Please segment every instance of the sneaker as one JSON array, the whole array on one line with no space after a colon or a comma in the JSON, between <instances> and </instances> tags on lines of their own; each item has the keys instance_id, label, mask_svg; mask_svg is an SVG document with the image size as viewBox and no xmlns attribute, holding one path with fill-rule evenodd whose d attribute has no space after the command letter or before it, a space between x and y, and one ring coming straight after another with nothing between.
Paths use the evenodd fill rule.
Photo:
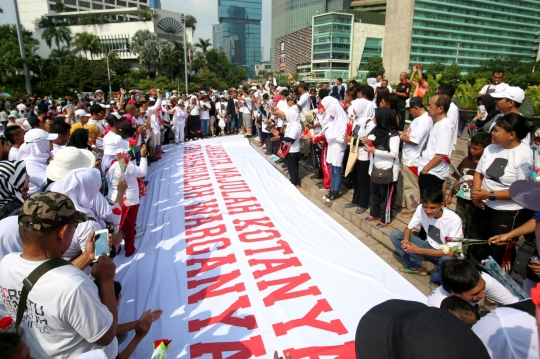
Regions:
<instances>
[{"instance_id":1,"label":"sneaker","mask_svg":"<svg viewBox=\"0 0 540 359\"><path fill-rule=\"evenodd\" d=\"M144 232L138 232L136 233L134 238L137 239L143 236L144 234Z\"/></svg>"},{"instance_id":2,"label":"sneaker","mask_svg":"<svg viewBox=\"0 0 540 359\"><path fill-rule=\"evenodd\" d=\"M330 190L329 191L326 195L321 198L324 200L326 200L333 192L334 191Z\"/></svg>"},{"instance_id":3,"label":"sneaker","mask_svg":"<svg viewBox=\"0 0 540 359\"><path fill-rule=\"evenodd\" d=\"M348 203L343 206L346 208L350 208L357 207L358 205L352 202Z\"/></svg>"},{"instance_id":4,"label":"sneaker","mask_svg":"<svg viewBox=\"0 0 540 359\"><path fill-rule=\"evenodd\" d=\"M275 162L278 163L284 163L285 161L283 158L279 157L279 159Z\"/></svg>"},{"instance_id":5,"label":"sneaker","mask_svg":"<svg viewBox=\"0 0 540 359\"><path fill-rule=\"evenodd\" d=\"M197 140L199 138L195 137L194 140Z\"/></svg>"},{"instance_id":6,"label":"sneaker","mask_svg":"<svg viewBox=\"0 0 540 359\"><path fill-rule=\"evenodd\" d=\"M326 190L330 190L327 188L323 186L325 185L321 184L316 186L318 187L318 189L323 191Z\"/></svg>"},{"instance_id":7,"label":"sneaker","mask_svg":"<svg viewBox=\"0 0 540 359\"><path fill-rule=\"evenodd\" d=\"M404 210L400 212L401 216L408 218L413 216L414 214L415 213L407 210Z\"/></svg>"},{"instance_id":8,"label":"sneaker","mask_svg":"<svg viewBox=\"0 0 540 359\"><path fill-rule=\"evenodd\" d=\"M339 198L340 197L339 192L335 191L332 191L331 195L326 198L326 202L330 202L335 200Z\"/></svg>"},{"instance_id":9,"label":"sneaker","mask_svg":"<svg viewBox=\"0 0 540 359\"><path fill-rule=\"evenodd\" d=\"M368 208L364 207L361 207L359 206L356 211L355 213L357 214L361 214L367 211Z\"/></svg>"},{"instance_id":10,"label":"sneaker","mask_svg":"<svg viewBox=\"0 0 540 359\"><path fill-rule=\"evenodd\" d=\"M213 136L212 134L212 137L216 137L215 133Z\"/></svg>"}]
</instances>

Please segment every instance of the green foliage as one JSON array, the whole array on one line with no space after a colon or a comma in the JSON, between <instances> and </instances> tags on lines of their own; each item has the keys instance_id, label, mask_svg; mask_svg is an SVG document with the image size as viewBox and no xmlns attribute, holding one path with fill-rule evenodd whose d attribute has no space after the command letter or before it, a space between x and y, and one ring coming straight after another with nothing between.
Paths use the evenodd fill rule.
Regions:
<instances>
[{"instance_id":1,"label":"green foliage","mask_svg":"<svg viewBox=\"0 0 540 359\"><path fill-rule=\"evenodd\" d=\"M99 54L101 51L99 40L97 36L91 33L85 31L80 33L75 34L75 37L73 43L74 47L74 51L81 54L84 54L87 59L89 53L92 60L95 55Z\"/></svg>"},{"instance_id":2,"label":"green foliage","mask_svg":"<svg viewBox=\"0 0 540 359\"><path fill-rule=\"evenodd\" d=\"M56 2L53 6L53 10L58 13L61 13L65 11L65 5L60 1L56 1Z\"/></svg>"},{"instance_id":3,"label":"green foliage","mask_svg":"<svg viewBox=\"0 0 540 359\"><path fill-rule=\"evenodd\" d=\"M530 88L529 86L525 92L526 96L526 97L532 104L534 110L534 114L539 115L540 115L540 86L530 86Z\"/></svg>"},{"instance_id":4,"label":"green foliage","mask_svg":"<svg viewBox=\"0 0 540 359\"><path fill-rule=\"evenodd\" d=\"M438 61L437 62L430 64L426 66L424 71L428 76L430 75L434 77L438 74L441 74L445 72L446 66L442 63Z\"/></svg>"},{"instance_id":5,"label":"green foliage","mask_svg":"<svg viewBox=\"0 0 540 359\"><path fill-rule=\"evenodd\" d=\"M385 73L385 69L384 69L382 57L375 56L370 58L362 70L364 71L368 71L368 77L374 77L379 73Z\"/></svg>"},{"instance_id":6,"label":"green foliage","mask_svg":"<svg viewBox=\"0 0 540 359\"><path fill-rule=\"evenodd\" d=\"M210 39L206 39L199 38L199 42L195 44L196 49L197 48L200 48L203 53L206 54L206 51L207 53L209 47L212 47L212 44L210 43Z\"/></svg>"},{"instance_id":7,"label":"green foliage","mask_svg":"<svg viewBox=\"0 0 540 359\"><path fill-rule=\"evenodd\" d=\"M462 79L461 73L462 71L460 67L456 63L452 63L442 74L442 80L441 78L442 83L449 84L451 84L457 87L461 82L461 77Z\"/></svg>"},{"instance_id":8,"label":"green foliage","mask_svg":"<svg viewBox=\"0 0 540 359\"><path fill-rule=\"evenodd\" d=\"M185 19L186 27L191 27L194 34L196 27L197 21L195 17L191 15L186 15Z\"/></svg>"},{"instance_id":9,"label":"green foliage","mask_svg":"<svg viewBox=\"0 0 540 359\"><path fill-rule=\"evenodd\" d=\"M52 48L52 41L56 44L57 49L60 49L60 44L61 42L65 43L69 46L71 42L71 31L69 27L63 26L48 26L42 34L42 39L44 39L47 44L49 48Z\"/></svg>"},{"instance_id":10,"label":"green foliage","mask_svg":"<svg viewBox=\"0 0 540 359\"><path fill-rule=\"evenodd\" d=\"M455 96L458 100L460 109L465 110L476 110L478 105L477 100L478 93L479 93L483 86L487 84L486 80L482 78L479 78L475 80L474 84L469 83L468 81L460 84L456 89Z\"/></svg>"}]
</instances>

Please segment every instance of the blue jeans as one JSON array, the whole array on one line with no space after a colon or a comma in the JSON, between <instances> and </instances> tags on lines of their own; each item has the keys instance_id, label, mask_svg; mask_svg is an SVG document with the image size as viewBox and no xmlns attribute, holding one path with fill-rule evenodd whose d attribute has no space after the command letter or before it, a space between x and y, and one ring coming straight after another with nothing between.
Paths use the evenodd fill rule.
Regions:
<instances>
[{"instance_id":1,"label":"blue jeans","mask_svg":"<svg viewBox=\"0 0 540 359\"><path fill-rule=\"evenodd\" d=\"M401 242L404 238L404 233L401 231L395 230L390 233L390 239L396 250L403 260L408 268L412 270L417 270L423 267L422 261L418 255L405 252L402 247ZM441 284L440 275L440 265L447 260L452 259L452 257L447 256L437 257L426 255L422 255L423 258L432 262L436 265L436 272L430 275L431 282L439 285ZM423 240L415 236L410 236L410 242L421 248L434 249L427 240Z\"/></svg>"},{"instance_id":2,"label":"blue jeans","mask_svg":"<svg viewBox=\"0 0 540 359\"><path fill-rule=\"evenodd\" d=\"M202 136L208 136L209 132L209 128L210 120L208 119L201 119L201 132Z\"/></svg>"},{"instance_id":3,"label":"blue jeans","mask_svg":"<svg viewBox=\"0 0 540 359\"><path fill-rule=\"evenodd\" d=\"M339 192L339 188L341 183L342 177L342 167L339 167L331 165L331 174L330 172L331 178L331 190L333 190L337 192Z\"/></svg>"},{"instance_id":4,"label":"blue jeans","mask_svg":"<svg viewBox=\"0 0 540 359\"><path fill-rule=\"evenodd\" d=\"M229 130L232 131L233 131L238 128L238 116L236 115L232 115L234 116L231 116L229 124Z\"/></svg>"}]
</instances>

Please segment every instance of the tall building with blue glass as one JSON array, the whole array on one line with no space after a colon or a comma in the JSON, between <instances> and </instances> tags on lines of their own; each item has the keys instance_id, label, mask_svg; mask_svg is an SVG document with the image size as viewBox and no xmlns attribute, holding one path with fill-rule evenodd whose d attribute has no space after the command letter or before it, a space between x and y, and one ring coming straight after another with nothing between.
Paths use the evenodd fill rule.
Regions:
<instances>
[{"instance_id":1,"label":"tall building with blue glass","mask_svg":"<svg viewBox=\"0 0 540 359\"><path fill-rule=\"evenodd\" d=\"M159 9L161 9L161 0L150 0L149 3L150 8Z\"/></svg>"},{"instance_id":2,"label":"tall building with blue glass","mask_svg":"<svg viewBox=\"0 0 540 359\"><path fill-rule=\"evenodd\" d=\"M262 0L218 0L218 7L219 27L218 38L220 47L227 55L230 61L246 69L249 77L251 78L255 77L254 65L261 63L261 31L262 9Z\"/></svg>"},{"instance_id":3,"label":"tall building with blue glass","mask_svg":"<svg viewBox=\"0 0 540 359\"><path fill-rule=\"evenodd\" d=\"M394 82L402 71L410 71L412 65L418 62L425 64L440 62L447 65L457 62L464 72L478 66L484 61L497 58L514 58L519 61L535 61L538 54L536 35L540 29L540 0L387 0L386 25L383 48L383 59L388 78Z\"/></svg>"}]
</instances>

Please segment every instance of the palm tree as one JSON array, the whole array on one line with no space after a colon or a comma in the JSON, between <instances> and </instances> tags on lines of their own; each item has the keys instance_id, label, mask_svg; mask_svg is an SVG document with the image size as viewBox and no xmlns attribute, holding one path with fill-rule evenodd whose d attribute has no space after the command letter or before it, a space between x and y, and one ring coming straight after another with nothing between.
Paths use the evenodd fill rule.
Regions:
<instances>
[{"instance_id":1,"label":"palm tree","mask_svg":"<svg viewBox=\"0 0 540 359\"><path fill-rule=\"evenodd\" d=\"M42 39L44 39L49 47L52 48L53 39L58 49L60 48L60 42L65 42L69 46L71 42L71 31L68 27L62 26L56 27L58 26L51 26L46 28L42 35Z\"/></svg>"},{"instance_id":2,"label":"palm tree","mask_svg":"<svg viewBox=\"0 0 540 359\"><path fill-rule=\"evenodd\" d=\"M59 63L59 66L62 66L62 64L66 59L70 58L74 58L74 55L72 50L67 46L62 46L62 48L58 49L52 50L50 55L49 57L50 59Z\"/></svg>"},{"instance_id":3,"label":"palm tree","mask_svg":"<svg viewBox=\"0 0 540 359\"><path fill-rule=\"evenodd\" d=\"M139 64L140 63L146 66L149 73L151 73L154 67L156 74L160 55L160 48L159 41L156 36L148 30L138 30L134 35L132 39L131 48L131 52L138 55Z\"/></svg>"},{"instance_id":4,"label":"palm tree","mask_svg":"<svg viewBox=\"0 0 540 359\"><path fill-rule=\"evenodd\" d=\"M61 13L65 11L65 5L60 1L56 1L56 2L53 6L53 10L58 13Z\"/></svg>"},{"instance_id":5,"label":"palm tree","mask_svg":"<svg viewBox=\"0 0 540 359\"><path fill-rule=\"evenodd\" d=\"M201 49L204 55L207 52L208 48L208 47L212 47L212 44L210 43L210 39L206 39L199 38L199 42L195 44L195 47Z\"/></svg>"},{"instance_id":6,"label":"palm tree","mask_svg":"<svg viewBox=\"0 0 540 359\"><path fill-rule=\"evenodd\" d=\"M100 53L100 43L99 38L91 33L84 31L76 34L73 43L74 47L74 51L80 53L84 53L86 58L88 59L88 54L89 52L92 60L93 56Z\"/></svg>"}]
</instances>

